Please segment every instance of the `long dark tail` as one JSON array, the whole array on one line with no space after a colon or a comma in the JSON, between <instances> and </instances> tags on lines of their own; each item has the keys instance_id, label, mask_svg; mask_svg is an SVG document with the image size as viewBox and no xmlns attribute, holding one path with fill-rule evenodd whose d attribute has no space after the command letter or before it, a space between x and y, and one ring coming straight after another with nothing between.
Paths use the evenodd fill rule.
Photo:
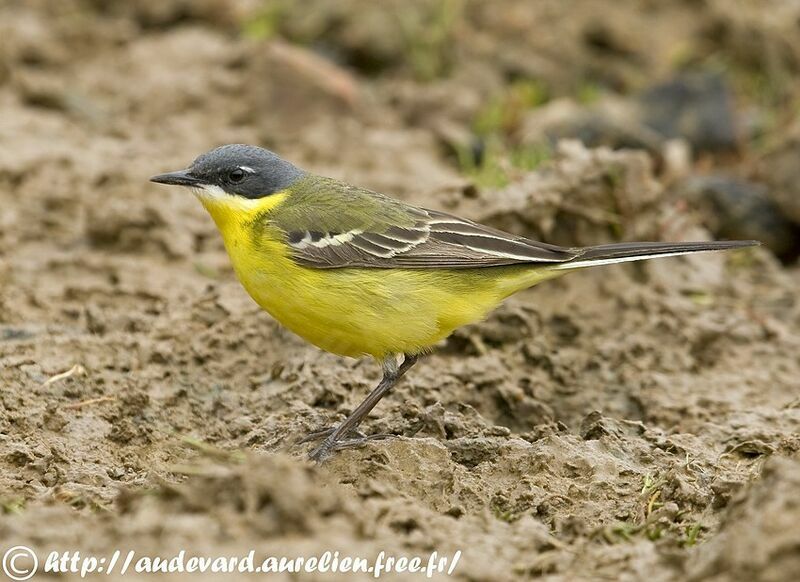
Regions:
<instances>
[{"instance_id":1,"label":"long dark tail","mask_svg":"<svg viewBox=\"0 0 800 582\"><path fill-rule=\"evenodd\" d=\"M683 255L697 252L714 251L742 248L759 245L758 241L706 241L701 242L681 242L675 243L645 242L616 243L583 248L574 259L551 266L552 270L563 270L611 264L655 258Z\"/></svg>"}]
</instances>

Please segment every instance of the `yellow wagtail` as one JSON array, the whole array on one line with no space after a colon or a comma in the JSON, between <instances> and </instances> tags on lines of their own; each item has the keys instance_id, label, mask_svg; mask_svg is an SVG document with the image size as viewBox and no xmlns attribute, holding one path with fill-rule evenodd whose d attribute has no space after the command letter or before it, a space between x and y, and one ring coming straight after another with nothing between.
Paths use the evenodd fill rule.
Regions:
<instances>
[{"instance_id":1,"label":"yellow wagtail","mask_svg":"<svg viewBox=\"0 0 800 582\"><path fill-rule=\"evenodd\" d=\"M191 187L217 225L239 280L253 299L283 325L316 346L338 355L353 357L372 356L382 363L383 378L366 399L337 427L315 433L303 440L323 439L309 456L319 462L333 451L386 435L363 436L356 427L422 354L459 327L480 320L508 296L573 269L704 251L740 248L758 244L754 241L616 243L584 248L564 248L513 235L439 211L415 207L383 195L303 171L269 151L250 145L225 145L199 156L187 169L155 176L153 182Z\"/></svg>"}]
</instances>

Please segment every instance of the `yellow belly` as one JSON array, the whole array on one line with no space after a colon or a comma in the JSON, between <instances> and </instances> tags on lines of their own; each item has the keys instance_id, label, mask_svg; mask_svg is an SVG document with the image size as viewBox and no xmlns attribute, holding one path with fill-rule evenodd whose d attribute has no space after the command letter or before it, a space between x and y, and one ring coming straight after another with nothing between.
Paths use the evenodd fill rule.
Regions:
<instances>
[{"instance_id":1,"label":"yellow belly","mask_svg":"<svg viewBox=\"0 0 800 582\"><path fill-rule=\"evenodd\" d=\"M382 358L391 353L421 353L449 335L458 327L480 320L511 293L536 283L550 275L527 268L500 268L465 270L409 270L349 268L324 270L303 267L282 256L265 257L250 254L245 248L230 253L236 273L244 287L254 300L284 326L311 343L327 351L344 356L359 357L366 355Z\"/></svg>"},{"instance_id":2,"label":"yellow belly","mask_svg":"<svg viewBox=\"0 0 800 582\"><path fill-rule=\"evenodd\" d=\"M425 351L461 326L480 320L510 294L561 273L528 266L452 270L424 269L415 270L354 268L316 269L299 266L288 257L286 247L268 233L259 232L257 237L252 236L246 222L230 211L204 202L219 226L236 274L244 287L254 300L284 326L319 348L342 356L359 357L366 355L381 358L393 353L419 353Z\"/></svg>"}]
</instances>

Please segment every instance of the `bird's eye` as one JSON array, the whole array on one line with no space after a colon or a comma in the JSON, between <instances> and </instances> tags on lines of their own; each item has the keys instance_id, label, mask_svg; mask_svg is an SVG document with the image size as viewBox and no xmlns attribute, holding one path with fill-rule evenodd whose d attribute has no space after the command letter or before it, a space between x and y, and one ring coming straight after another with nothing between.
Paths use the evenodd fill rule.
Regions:
<instances>
[{"instance_id":1,"label":"bird's eye","mask_svg":"<svg viewBox=\"0 0 800 582\"><path fill-rule=\"evenodd\" d=\"M227 177L229 182L235 184L240 183L244 178L246 174L245 171L240 168L237 168L231 171L230 171Z\"/></svg>"}]
</instances>

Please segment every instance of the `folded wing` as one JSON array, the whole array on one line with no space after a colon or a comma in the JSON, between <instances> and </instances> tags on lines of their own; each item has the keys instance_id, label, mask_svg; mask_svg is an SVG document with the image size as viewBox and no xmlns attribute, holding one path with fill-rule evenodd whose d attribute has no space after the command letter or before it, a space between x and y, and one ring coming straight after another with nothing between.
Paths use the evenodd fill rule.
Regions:
<instances>
[{"instance_id":1,"label":"folded wing","mask_svg":"<svg viewBox=\"0 0 800 582\"><path fill-rule=\"evenodd\" d=\"M294 230L287 232L287 242L296 261L306 266L317 268L338 268L349 267L422 269L429 268L470 268L528 263L556 263L570 260L579 255L575 251L532 241L441 212L409 207L406 214L414 220L400 226L396 224L375 224L342 232L334 231L322 232L311 227L307 230Z\"/></svg>"},{"instance_id":2,"label":"folded wing","mask_svg":"<svg viewBox=\"0 0 800 582\"><path fill-rule=\"evenodd\" d=\"M758 244L753 241L719 241L688 243L621 243L582 248L565 248L520 237L443 212L414 207L374 192L346 185L333 180L315 177L311 183L300 184L287 203L266 218L269 223L282 231L295 261L301 265L322 269L357 267L365 268L454 269L533 264L559 269L568 269L704 251L736 248Z\"/></svg>"}]
</instances>

